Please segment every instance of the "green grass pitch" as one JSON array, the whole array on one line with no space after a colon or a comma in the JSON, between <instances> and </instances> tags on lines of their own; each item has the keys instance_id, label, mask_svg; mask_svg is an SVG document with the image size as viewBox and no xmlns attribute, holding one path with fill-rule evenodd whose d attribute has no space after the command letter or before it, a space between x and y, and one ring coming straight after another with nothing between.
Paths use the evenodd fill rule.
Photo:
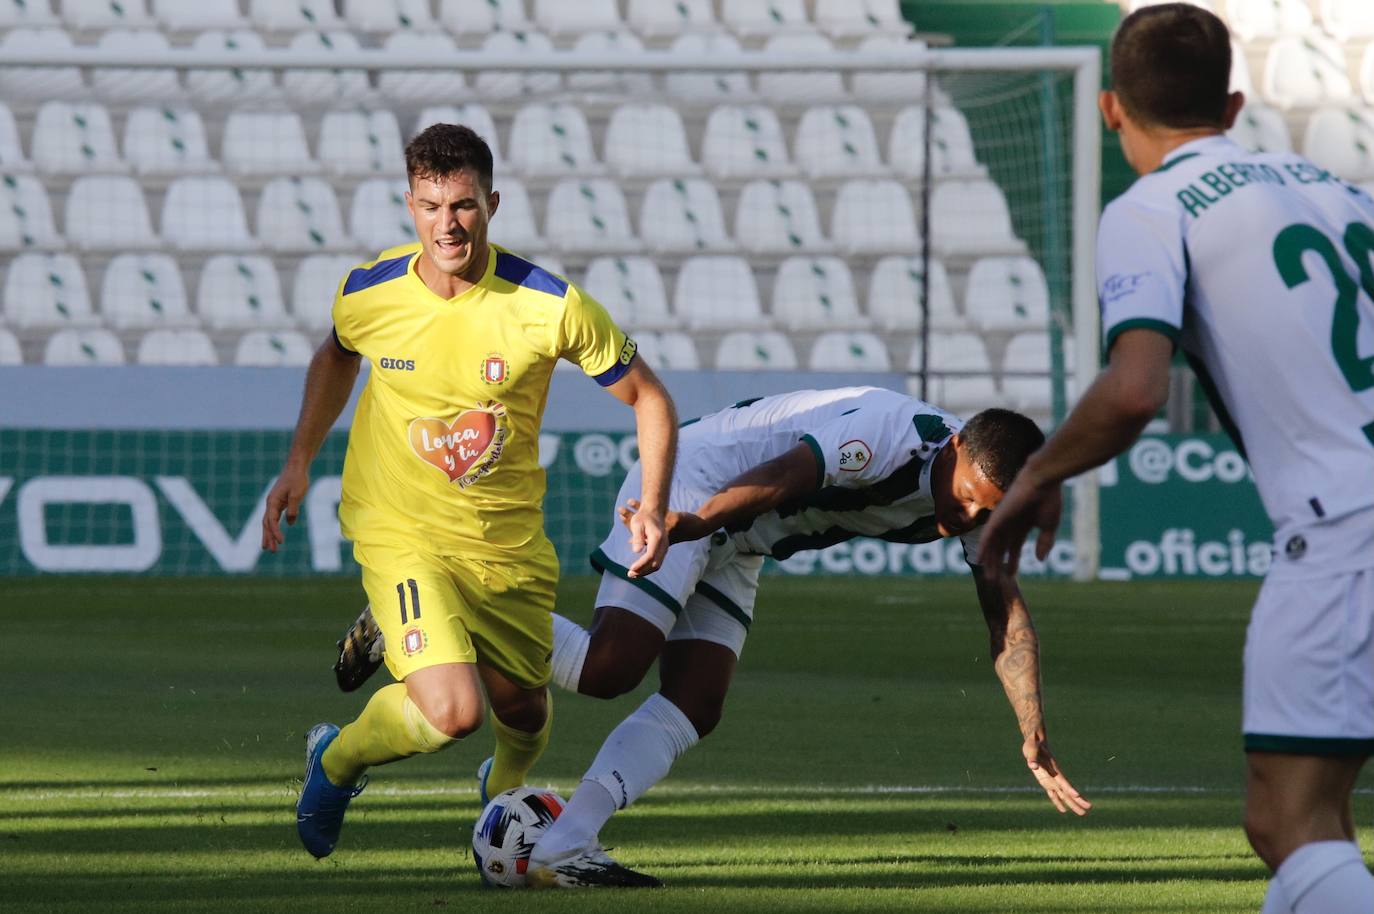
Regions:
<instances>
[{"instance_id":1,"label":"green grass pitch","mask_svg":"<svg viewBox=\"0 0 1374 914\"><path fill-rule=\"evenodd\" d=\"M353 805L336 854L316 863L297 844L292 817L306 728L320 719L351 720L364 698L337 693L330 672L333 641L362 605L357 581L69 579L4 580L5 656L0 668L0 912L46 912L653 911L660 912L864 911L941 912L1253 912L1259 908L1267 876L1240 832L1243 762L1238 735L1241 644L1254 584L1026 584L1041 635L1051 745L1071 779L1097 806L1087 819L1060 816L1034 788L1019 756L1019 736L988 659L986 633L968 580L770 578L763 583L754 629L721 728L680 762L668 782L613 820L603 837L623 861L660 875L669 885L661 892L504 893L481 890L467 848L477 804L471 773L491 748L485 731L446 752L375 770L370 788ZM607 732L640 701L643 691L611 703L557 693L554 741L532 778L568 795ZM560 607L586 621L596 582L578 577L562 584ZM1370 797L1358 795L1357 823L1371 822Z\"/></svg>"}]
</instances>

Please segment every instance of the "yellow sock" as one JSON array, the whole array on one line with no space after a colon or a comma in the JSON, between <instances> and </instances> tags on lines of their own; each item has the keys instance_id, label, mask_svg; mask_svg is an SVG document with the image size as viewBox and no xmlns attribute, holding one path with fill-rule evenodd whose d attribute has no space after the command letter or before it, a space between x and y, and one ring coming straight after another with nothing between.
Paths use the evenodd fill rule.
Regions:
<instances>
[{"instance_id":1,"label":"yellow sock","mask_svg":"<svg viewBox=\"0 0 1374 914\"><path fill-rule=\"evenodd\" d=\"M495 736L495 750L493 764L487 779L487 793L490 798L506 790L523 785L529 772L548 744L552 720L551 695L546 698L548 714L544 725L539 731L532 733L511 728L500 721L493 713L490 718Z\"/></svg>"},{"instance_id":2,"label":"yellow sock","mask_svg":"<svg viewBox=\"0 0 1374 914\"><path fill-rule=\"evenodd\" d=\"M326 750L321 760L326 777L337 786L354 785L368 767L383 764L417 754L437 751L456 741L432 725L408 696L404 683L394 683L376 691L356 720L342 728L339 734Z\"/></svg>"}]
</instances>

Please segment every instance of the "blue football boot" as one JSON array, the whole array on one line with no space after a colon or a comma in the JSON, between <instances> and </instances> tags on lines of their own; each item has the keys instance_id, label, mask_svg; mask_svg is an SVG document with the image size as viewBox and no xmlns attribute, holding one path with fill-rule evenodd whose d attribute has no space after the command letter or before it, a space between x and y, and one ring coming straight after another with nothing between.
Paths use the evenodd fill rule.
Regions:
<instances>
[{"instance_id":1,"label":"blue football boot","mask_svg":"<svg viewBox=\"0 0 1374 914\"><path fill-rule=\"evenodd\" d=\"M356 786L340 787L330 782L322 766L322 757L327 747L339 735L339 728L330 723L320 723L311 728L306 737L306 772L297 808L298 833L306 849L317 858L326 857L332 852L338 840L344 815L351 799L363 791L367 782L366 776Z\"/></svg>"}]
</instances>

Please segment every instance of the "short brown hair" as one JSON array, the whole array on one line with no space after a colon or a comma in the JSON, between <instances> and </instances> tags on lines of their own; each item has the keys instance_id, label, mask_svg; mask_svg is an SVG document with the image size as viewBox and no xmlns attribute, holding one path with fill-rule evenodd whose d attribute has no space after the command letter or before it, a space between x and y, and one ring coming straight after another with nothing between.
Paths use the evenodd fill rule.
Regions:
<instances>
[{"instance_id":1,"label":"short brown hair","mask_svg":"<svg viewBox=\"0 0 1374 914\"><path fill-rule=\"evenodd\" d=\"M493 157L490 148L482 137L465 125L437 123L430 126L411 139L405 150L407 172L410 179L446 178L464 170L474 171L483 190L489 193L492 187Z\"/></svg>"},{"instance_id":2,"label":"short brown hair","mask_svg":"<svg viewBox=\"0 0 1374 914\"><path fill-rule=\"evenodd\" d=\"M1171 128L1224 127L1232 58L1229 33L1223 21L1207 10L1182 2L1142 7L1124 19L1112 40L1110 70L1112 87L1129 115L1143 124Z\"/></svg>"},{"instance_id":3,"label":"short brown hair","mask_svg":"<svg viewBox=\"0 0 1374 914\"><path fill-rule=\"evenodd\" d=\"M1045 440L1044 432L1030 418L1014 411L998 408L991 408L979 412L960 429L959 434L968 457L1000 491L1006 491L1030 455L1041 447Z\"/></svg>"}]
</instances>

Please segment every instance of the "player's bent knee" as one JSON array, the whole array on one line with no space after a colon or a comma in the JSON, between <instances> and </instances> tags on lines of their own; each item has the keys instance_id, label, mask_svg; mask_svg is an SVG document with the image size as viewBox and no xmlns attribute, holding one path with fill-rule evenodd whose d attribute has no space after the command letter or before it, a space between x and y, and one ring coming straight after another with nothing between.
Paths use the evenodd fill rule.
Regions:
<instances>
[{"instance_id":1,"label":"player's bent knee","mask_svg":"<svg viewBox=\"0 0 1374 914\"><path fill-rule=\"evenodd\" d=\"M608 655L605 661L593 663L589 653L588 663L584 666L578 687L579 694L600 699L613 699L634 690L643 680L648 666L611 661Z\"/></svg>"}]
</instances>

